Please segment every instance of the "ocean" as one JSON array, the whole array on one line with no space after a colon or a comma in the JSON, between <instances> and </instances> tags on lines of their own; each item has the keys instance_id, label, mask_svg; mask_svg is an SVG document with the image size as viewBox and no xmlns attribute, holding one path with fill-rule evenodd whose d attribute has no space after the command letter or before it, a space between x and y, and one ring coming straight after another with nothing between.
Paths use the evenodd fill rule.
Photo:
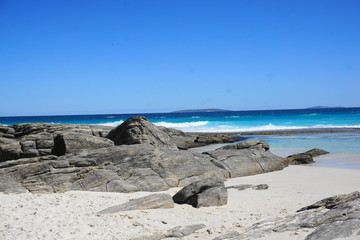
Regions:
<instances>
[{"instance_id":1,"label":"ocean","mask_svg":"<svg viewBox=\"0 0 360 240\"><path fill-rule=\"evenodd\" d=\"M20 123L48 122L53 123L94 124L112 126L117 126L130 117L137 116L144 116L157 125L178 129L187 132L243 132L266 131L284 130L288 131L298 129L306 130L311 129L327 129L340 128L345 129L360 128L360 108L320 108L318 109L265 110L245 111L202 112L147 113L131 114L76 115L50 116L0 117L0 124L10 125ZM273 152L279 155L284 156L308 150L312 148L321 148L332 153L327 157L320 157L317 166L360 168L360 136L359 132L337 132L335 133L311 133L280 135L250 135L247 137L264 140L268 142L272 148ZM337 162L329 164L330 162L329 158L334 157L341 160L342 165Z\"/></svg>"}]
</instances>

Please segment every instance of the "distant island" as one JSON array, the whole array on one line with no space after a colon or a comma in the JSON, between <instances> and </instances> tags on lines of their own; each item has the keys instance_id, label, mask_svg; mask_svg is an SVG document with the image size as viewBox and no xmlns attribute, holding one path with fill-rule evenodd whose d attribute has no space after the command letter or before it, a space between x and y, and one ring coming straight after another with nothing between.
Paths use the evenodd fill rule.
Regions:
<instances>
[{"instance_id":1,"label":"distant island","mask_svg":"<svg viewBox=\"0 0 360 240\"><path fill-rule=\"evenodd\" d=\"M186 113L201 112L229 112L232 110L216 109L190 109L188 110L181 110L170 112L173 113Z\"/></svg>"},{"instance_id":2,"label":"distant island","mask_svg":"<svg viewBox=\"0 0 360 240\"><path fill-rule=\"evenodd\" d=\"M305 109L324 109L339 108L344 108L346 107L338 106L333 107L325 106L313 106L315 107L310 107Z\"/></svg>"}]
</instances>

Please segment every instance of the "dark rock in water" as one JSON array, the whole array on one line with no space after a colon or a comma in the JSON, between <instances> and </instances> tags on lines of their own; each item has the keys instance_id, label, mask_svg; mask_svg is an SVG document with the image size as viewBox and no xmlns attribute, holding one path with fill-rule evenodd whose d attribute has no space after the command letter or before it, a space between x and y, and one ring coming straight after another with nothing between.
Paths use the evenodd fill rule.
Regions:
<instances>
[{"instance_id":1,"label":"dark rock in water","mask_svg":"<svg viewBox=\"0 0 360 240\"><path fill-rule=\"evenodd\" d=\"M166 194L153 194L147 196L136 199L131 200L128 202L118 205L107 208L99 212L98 214L104 214L115 213L124 211L139 210L153 209L164 208L172 208L174 207L174 203L170 195Z\"/></svg>"},{"instance_id":2,"label":"dark rock in water","mask_svg":"<svg viewBox=\"0 0 360 240\"><path fill-rule=\"evenodd\" d=\"M214 158L213 163L217 166L222 168L228 171L231 177L236 177L245 176L264 173L279 170L281 170L288 165L283 159L275 155L268 151L269 145L263 141L253 140L248 140L243 142L226 146L206 153L213 158Z\"/></svg>"},{"instance_id":3,"label":"dark rock in water","mask_svg":"<svg viewBox=\"0 0 360 240\"><path fill-rule=\"evenodd\" d=\"M170 136L179 149L187 150L187 149L204 146L217 143L232 143L238 141L243 140L246 138L231 134L211 133L185 133L179 130L163 127L158 127Z\"/></svg>"},{"instance_id":4,"label":"dark rock in water","mask_svg":"<svg viewBox=\"0 0 360 240\"><path fill-rule=\"evenodd\" d=\"M87 149L94 149L114 146L114 144L111 140L104 138L85 134L81 133L67 132L68 133L63 133L56 136L54 140L54 146L52 152L53 154L58 156L70 153L76 153L82 150Z\"/></svg>"},{"instance_id":5,"label":"dark rock in water","mask_svg":"<svg viewBox=\"0 0 360 240\"><path fill-rule=\"evenodd\" d=\"M159 128L143 117L132 117L127 120L123 123L114 129L110 131L106 137L114 141L115 145L130 145L135 144L148 143L154 146L161 147L166 147L170 148L177 149L176 145L168 135Z\"/></svg>"},{"instance_id":6,"label":"dark rock in water","mask_svg":"<svg viewBox=\"0 0 360 240\"><path fill-rule=\"evenodd\" d=\"M226 150L245 149L255 149L264 151L268 151L270 148L269 144L266 143L266 142L259 140L255 140L251 139L249 140L243 141L235 144L227 145L218 149L219 150Z\"/></svg>"},{"instance_id":7,"label":"dark rock in water","mask_svg":"<svg viewBox=\"0 0 360 240\"><path fill-rule=\"evenodd\" d=\"M313 157L316 157L322 155L330 153L328 152L327 151L315 148L303 153L295 154L289 156L285 159L288 163L292 165L307 164L314 163Z\"/></svg>"},{"instance_id":8,"label":"dark rock in water","mask_svg":"<svg viewBox=\"0 0 360 240\"><path fill-rule=\"evenodd\" d=\"M219 206L227 204L227 191L222 180L215 178L210 178L204 180L192 183L188 185L175 194L173 197L174 202L180 204L189 204L197 208L202 207L215 206Z\"/></svg>"}]
</instances>

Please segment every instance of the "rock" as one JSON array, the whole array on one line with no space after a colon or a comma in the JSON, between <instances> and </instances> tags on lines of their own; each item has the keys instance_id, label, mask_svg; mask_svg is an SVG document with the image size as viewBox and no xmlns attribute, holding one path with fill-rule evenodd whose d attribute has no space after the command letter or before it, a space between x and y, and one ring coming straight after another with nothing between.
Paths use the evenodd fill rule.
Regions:
<instances>
[{"instance_id":1,"label":"rock","mask_svg":"<svg viewBox=\"0 0 360 240\"><path fill-rule=\"evenodd\" d=\"M185 204L183 203L189 204L197 208L202 207L215 206L219 206L227 204L227 197L228 197L226 188L224 186L224 182L219 179L213 178L209 178L204 180L192 183L182 189L176 193L173 197L174 202L180 204Z\"/></svg>"},{"instance_id":2,"label":"rock","mask_svg":"<svg viewBox=\"0 0 360 240\"><path fill-rule=\"evenodd\" d=\"M212 162L217 166L229 172L230 177L236 177L245 176L264 173L279 170L281 170L287 166L287 163L281 158L275 155L268 151L269 145L262 141L252 140L248 140L243 142L222 147L213 151L206 152L209 156L213 158Z\"/></svg>"},{"instance_id":3,"label":"rock","mask_svg":"<svg viewBox=\"0 0 360 240\"><path fill-rule=\"evenodd\" d=\"M0 162L1 162L14 159L18 159L22 153L22 151L21 146L19 141L14 139L0 137Z\"/></svg>"},{"instance_id":4,"label":"rock","mask_svg":"<svg viewBox=\"0 0 360 240\"><path fill-rule=\"evenodd\" d=\"M117 145L130 145L135 144L148 143L154 146L161 147L165 147L175 149L177 149L176 145L168 135L159 128L143 117L132 117L127 120L123 123L108 133L107 138L112 140Z\"/></svg>"},{"instance_id":5,"label":"rock","mask_svg":"<svg viewBox=\"0 0 360 240\"><path fill-rule=\"evenodd\" d=\"M298 212L314 209L322 207L329 209L330 209L342 203L354 200L355 199L360 198L360 193L359 191L355 191L355 192L348 194L337 195L327 198L326 198L308 206L302 208L297 211Z\"/></svg>"},{"instance_id":6,"label":"rock","mask_svg":"<svg viewBox=\"0 0 360 240\"><path fill-rule=\"evenodd\" d=\"M185 133L179 130L163 127L159 127L159 128L170 136L179 149L180 149L186 150L192 148L205 146L210 144L221 143L230 143L242 140L246 138L231 134L209 133Z\"/></svg>"},{"instance_id":7,"label":"rock","mask_svg":"<svg viewBox=\"0 0 360 240\"><path fill-rule=\"evenodd\" d=\"M62 192L72 190L109 191L129 192L138 191L162 191L174 187L183 186L191 182L201 180L210 177L216 177L224 180L228 176L227 172L214 166L208 159L199 155L195 155L188 151L178 150L166 148L158 148L148 144L137 144L133 145L124 145L90 150L86 149L76 154L69 154L58 157L52 156L47 159L43 157L36 157L16 160L0 163L0 167L16 181L20 183L27 189L32 192Z\"/></svg>"},{"instance_id":8,"label":"rock","mask_svg":"<svg viewBox=\"0 0 360 240\"><path fill-rule=\"evenodd\" d=\"M242 238L238 238L242 235L236 231L234 231L229 233L223 234L213 239L214 240L238 240Z\"/></svg>"},{"instance_id":9,"label":"rock","mask_svg":"<svg viewBox=\"0 0 360 240\"><path fill-rule=\"evenodd\" d=\"M251 184L240 184L242 185L238 185L230 186L226 187L226 189L236 189L240 191L245 190L249 188L251 188L255 190L265 190L269 188L270 187L266 184L253 185Z\"/></svg>"},{"instance_id":10,"label":"rock","mask_svg":"<svg viewBox=\"0 0 360 240\"><path fill-rule=\"evenodd\" d=\"M169 230L167 233L160 234L155 234L151 236L143 236L129 239L132 240L159 240L171 238L180 238L191 235L193 233L205 227L205 225L203 224L191 224L193 225L182 226L178 226Z\"/></svg>"},{"instance_id":11,"label":"rock","mask_svg":"<svg viewBox=\"0 0 360 240\"><path fill-rule=\"evenodd\" d=\"M14 136L15 130L9 126L0 124L0 137L9 138L14 138Z\"/></svg>"},{"instance_id":12,"label":"rock","mask_svg":"<svg viewBox=\"0 0 360 240\"><path fill-rule=\"evenodd\" d=\"M25 158L41 156L51 155L54 147L54 138L58 135L69 133L73 134L78 133L86 134L89 138L92 136L103 137L113 128L106 126L71 124L61 124L39 123L25 123L23 124L17 124L9 126L0 125L0 161L15 160L21 158ZM93 147L90 143L88 147ZM111 141L103 140L109 143Z\"/></svg>"},{"instance_id":13,"label":"rock","mask_svg":"<svg viewBox=\"0 0 360 240\"><path fill-rule=\"evenodd\" d=\"M318 149L315 148L303 153L295 154L289 156L285 159L288 163L292 165L307 164L314 163L313 157L319 156L325 154L326 154L330 153L324 150Z\"/></svg>"},{"instance_id":14,"label":"rock","mask_svg":"<svg viewBox=\"0 0 360 240\"><path fill-rule=\"evenodd\" d=\"M191 205L196 208L204 207L217 206L222 206L227 204L228 195L227 191L225 187L214 187L205 190L200 193L196 194L193 198L189 199L187 203Z\"/></svg>"},{"instance_id":15,"label":"rock","mask_svg":"<svg viewBox=\"0 0 360 240\"><path fill-rule=\"evenodd\" d=\"M227 239L239 240L242 239L256 239L266 237L269 233L290 231L295 232L301 229L308 228L312 233L307 236L305 240L329 240L341 238L346 238L351 236L355 237L354 239L360 235L360 199L359 192L355 192L350 194L340 195L324 199L312 205L324 207L322 210L316 209L312 207L306 209L293 215L288 216L280 220L275 221L267 220L255 224L245 232L239 233L232 238L224 238ZM326 209L326 206L331 207L330 209ZM330 206L326 204L331 203Z\"/></svg>"},{"instance_id":16,"label":"rock","mask_svg":"<svg viewBox=\"0 0 360 240\"><path fill-rule=\"evenodd\" d=\"M172 229L166 235L167 238L181 238L190 235L196 231L201 229L205 227L205 225L203 224L191 224L193 225L188 225L183 227L179 226Z\"/></svg>"},{"instance_id":17,"label":"rock","mask_svg":"<svg viewBox=\"0 0 360 240\"><path fill-rule=\"evenodd\" d=\"M25 188L19 183L1 171L0 172L0 192L7 193L25 193L29 191Z\"/></svg>"},{"instance_id":18,"label":"rock","mask_svg":"<svg viewBox=\"0 0 360 240\"><path fill-rule=\"evenodd\" d=\"M166 194L153 194L144 197L132 200L126 203L107 208L97 213L100 214L104 214L115 213L123 211L138 210L154 209L161 208L172 208L174 207L174 203L170 195Z\"/></svg>"},{"instance_id":19,"label":"rock","mask_svg":"<svg viewBox=\"0 0 360 240\"><path fill-rule=\"evenodd\" d=\"M54 140L54 146L52 152L53 154L58 156L70 153L76 153L81 151L85 149L93 149L109 147L114 146L114 144L111 140L104 138L85 134L81 133L67 132L68 133L63 133L56 136Z\"/></svg>"},{"instance_id":20,"label":"rock","mask_svg":"<svg viewBox=\"0 0 360 240\"><path fill-rule=\"evenodd\" d=\"M251 139L249 140L243 141L238 143L224 146L218 149L219 150L225 150L244 149L255 149L259 150L268 151L270 148L269 144L266 143L266 142L259 140L255 140Z\"/></svg>"}]
</instances>

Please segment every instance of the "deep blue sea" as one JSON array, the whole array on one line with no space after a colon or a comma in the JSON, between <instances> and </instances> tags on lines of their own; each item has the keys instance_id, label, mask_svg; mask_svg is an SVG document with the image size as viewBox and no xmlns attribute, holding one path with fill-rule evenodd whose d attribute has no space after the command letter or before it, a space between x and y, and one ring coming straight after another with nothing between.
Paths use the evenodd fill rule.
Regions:
<instances>
[{"instance_id":1,"label":"deep blue sea","mask_svg":"<svg viewBox=\"0 0 360 240\"><path fill-rule=\"evenodd\" d=\"M157 125L174 128L187 132L231 132L285 130L319 128L360 128L360 108L327 108L325 109L305 109L283 110L239 111L217 112L166 113L115 114L93 115L38 116L14 117L0 117L0 124L32 123L37 122L64 123L87 124L96 124L112 126L116 126L120 124L130 117L135 116L144 116ZM337 133L302 134L290 135L250 136L248 137L260 139L267 141L271 146L274 152L280 155L290 154L307 150L315 147L324 149L336 155L340 159L348 163L341 167L360 168L360 135L358 132L350 133ZM325 161L324 167L330 161Z\"/></svg>"}]
</instances>

